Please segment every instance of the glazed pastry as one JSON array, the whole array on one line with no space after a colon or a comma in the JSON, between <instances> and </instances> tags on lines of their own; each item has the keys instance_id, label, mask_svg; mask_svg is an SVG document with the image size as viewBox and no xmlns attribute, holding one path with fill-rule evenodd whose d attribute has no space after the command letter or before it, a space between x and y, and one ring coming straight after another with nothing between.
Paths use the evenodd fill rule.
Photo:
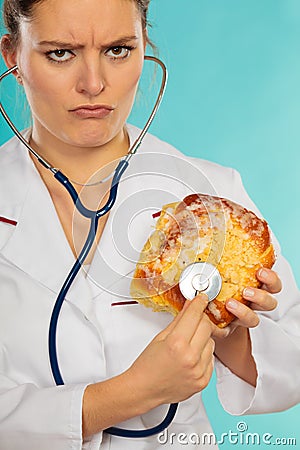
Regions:
<instances>
[{"instance_id":1,"label":"glazed pastry","mask_svg":"<svg viewBox=\"0 0 300 450\"><path fill-rule=\"evenodd\" d=\"M275 261L275 255L270 236L270 232L266 221L257 217L254 213L233 202L223 198L200 194L193 194L188 196L181 202L172 203L164 206L157 221L155 230L145 244L138 261L131 285L131 295L134 299L155 311L166 311L176 315L182 308L186 300L179 289L179 281L181 273L189 264L200 261L212 264L218 269L222 279L222 287L217 297L209 303L206 312L212 321L222 328L230 323L235 317L225 308L226 299L232 298L247 304L242 295L243 289L248 286L261 287L256 277L257 270L263 266L271 269Z\"/></svg>"}]
</instances>

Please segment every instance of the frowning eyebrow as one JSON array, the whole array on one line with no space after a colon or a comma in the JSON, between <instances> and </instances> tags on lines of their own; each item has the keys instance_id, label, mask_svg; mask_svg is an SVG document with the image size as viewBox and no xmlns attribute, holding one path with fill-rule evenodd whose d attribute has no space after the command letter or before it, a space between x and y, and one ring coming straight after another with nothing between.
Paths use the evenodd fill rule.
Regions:
<instances>
[{"instance_id":1,"label":"frowning eyebrow","mask_svg":"<svg viewBox=\"0 0 300 450\"><path fill-rule=\"evenodd\" d=\"M85 45L74 42L70 43L71 42L67 42L52 40L45 40L38 42L38 46L49 46L61 49L80 49L84 47L84 46ZM130 36L122 36L119 38L113 41L106 43L100 47L107 48L124 45L131 41L136 41L138 40L138 36L134 35Z\"/></svg>"}]
</instances>

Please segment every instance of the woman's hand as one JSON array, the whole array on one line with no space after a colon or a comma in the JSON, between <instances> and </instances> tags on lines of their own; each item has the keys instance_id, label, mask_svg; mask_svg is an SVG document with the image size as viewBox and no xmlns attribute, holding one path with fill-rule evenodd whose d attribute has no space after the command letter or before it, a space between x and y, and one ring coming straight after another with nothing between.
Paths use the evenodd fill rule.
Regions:
<instances>
[{"instance_id":1,"label":"woman's hand","mask_svg":"<svg viewBox=\"0 0 300 450\"><path fill-rule=\"evenodd\" d=\"M134 388L144 400L145 411L161 404L179 402L188 398L206 387L211 377L213 369L214 340L210 337L214 327L204 312L207 305L207 296L202 294L191 301L186 302L183 309L169 325L154 338L129 369L127 375L132 382Z\"/></svg>"},{"instance_id":2,"label":"woman's hand","mask_svg":"<svg viewBox=\"0 0 300 450\"><path fill-rule=\"evenodd\" d=\"M207 296L202 294L191 301L185 302L184 308L168 326L154 338L128 370L117 376L107 380L87 386L83 400L83 436L87 437L113 425L145 413L159 405L179 402L188 398L206 387L211 377L213 371L214 351L214 342L211 336L214 326L204 312L207 305Z\"/></svg>"},{"instance_id":3,"label":"woman's hand","mask_svg":"<svg viewBox=\"0 0 300 450\"><path fill-rule=\"evenodd\" d=\"M215 326L213 334L215 341L215 353L219 360L223 362L231 371L255 387L257 376L257 371L255 362L252 353L251 341L249 335L249 328L253 328L257 326L260 320L256 311L271 311L275 309L277 305L277 301L273 294L280 292L282 285L278 275L272 270L265 268L260 268L257 273L257 279L263 284L260 289L245 287L243 294L244 298L250 302L249 307L233 299L226 300L226 308L237 317L230 325L223 329L219 329Z\"/></svg>"},{"instance_id":4,"label":"woman's hand","mask_svg":"<svg viewBox=\"0 0 300 450\"><path fill-rule=\"evenodd\" d=\"M275 309L277 305L277 301L272 294L280 292L282 287L281 281L276 272L270 269L262 268L258 270L256 275L258 280L262 283L261 289L246 287L243 292L243 297L250 302L249 307L233 299L226 300L226 309L237 317L235 321L224 330L223 335L225 337L239 326L250 328L256 327L259 323L259 317L255 311L271 311ZM220 333L216 332L218 337L222 337L222 329Z\"/></svg>"}]
</instances>

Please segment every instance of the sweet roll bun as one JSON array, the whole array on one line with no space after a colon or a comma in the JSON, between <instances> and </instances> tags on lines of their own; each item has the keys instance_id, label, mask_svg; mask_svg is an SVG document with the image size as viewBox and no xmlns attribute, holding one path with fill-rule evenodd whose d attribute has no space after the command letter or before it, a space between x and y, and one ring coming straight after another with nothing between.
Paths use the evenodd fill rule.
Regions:
<instances>
[{"instance_id":1,"label":"sweet roll bun","mask_svg":"<svg viewBox=\"0 0 300 450\"><path fill-rule=\"evenodd\" d=\"M145 244L138 261L131 285L131 296L140 303L157 311L166 311L176 315L182 308L186 300L181 293L179 286L180 275L189 264L200 261L212 264L218 269L222 279L222 287L217 297L209 303L206 312L212 321L221 328L226 326L235 318L225 307L226 299L233 298L245 304L249 304L242 296L243 289L250 286L257 288L261 286L256 277L257 270L262 267L271 268L275 261L275 255L270 236L270 232L266 221L257 217L254 213L235 203L226 199L202 194L193 194L188 196L182 201L169 204L164 206L157 221L155 230Z\"/></svg>"}]
</instances>

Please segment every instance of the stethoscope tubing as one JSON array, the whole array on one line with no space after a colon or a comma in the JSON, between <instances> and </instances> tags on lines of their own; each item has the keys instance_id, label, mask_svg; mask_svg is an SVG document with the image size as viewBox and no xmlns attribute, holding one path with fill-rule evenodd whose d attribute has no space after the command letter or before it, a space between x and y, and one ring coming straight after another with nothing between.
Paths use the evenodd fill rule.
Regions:
<instances>
[{"instance_id":1,"label":"stethoscope tubing","mask_svg":"<svg viewBox=\"0 0 300 450\"><path fill-rule=\"evenodd\" d=\"M50 364L54 380L57 385L64 385L64 381L59 368L57 353L57 341L56 343L58 321L63 303L95 240L98 227L99 219L110 211L116 201L119 183L122 176L129 164L130 158L135 154L148 130L154 118L162 100L166 85L167 79L167 71L163 62L155 57L145 55L145 59L153 61L159 64L163 70L163 74L161 86L155 105L143 129L124 159L120 160L114 174L107 203L100 210L90 210L83 205L78 195L76 190L70 181L59 169L55 168L37 153L24 138L14 125L0 102L0 111L6 121L14 133L30 152L46 169L51 170L57 181L63 185L71 197L77 210L85 217L90 219L90 229L85 243L80 253L65 280L55 302L50 319L48 339L48 347ZM145 438L159 433L169 426L174 418L178 407L178 403L170 404L169 409L165 418L159 425L145 430L129 430L116 427L110 427L104 430L106 433L120 437L133 438ZM15 66L0 75L0 82L8 75L19 69Z\"/></svg>"},{"instance_id":2,"label":"stethoscope tubing","mask_svg":"<svg viewBox=\"0 0 300 450\"><path fill-rule=\"evenodd\" d=\"M170 404L169 409L163 421L158 425L152 428L147 429L143 430L131 430L114 427L111 427L103 431L109 434L116 436L130 438L144 438L152 436L160 433L164 430L170 425L174 418L178 408L178 403Z\"/></svg>"},{"instance_id":3,"label":"stethoscope tubing","mask_svg":"<svg viewBox=\"0 0 300 450\"><path fill-rule=\"evenodd\" d=\"M57 329L60 312L64 301L69 290L79 271L95 240L98 226L98 217L95 215L91 220L90 229L85 243L78 257L64 282L56 300L51 314L48 337L48 349L51 368L53 377L55 381L56 385L64 385L64 381L61 374L58 363L57 350L57 344L56 340L57 334Z\"/></svg>"},{"instance_id":4,"label":"stethoscope tubing","mask_svg":"<svg viewBox=\"0 0 300 450\"><path fill-rule=\"evenodd\" d=\"M59 293L54 306L51 317L50 322L48 340L48 347L50 363L54 380L57 385L63 385L64 383L58 364L56 335L57 337L57 328L60 311L67 294L81 267L85 260L95 240L97 232L99 219L108 213L113 206L116 200L119 183L122 176L129 164L128 161L121 160L116 168L111 185L109 198L104 207L98 210L90 210L83 205L75 189L72 184L62 172L58 171L54 176L66 189L71 197L77 210L85 217L90 219L90 229L85 243L71 270L68 275Z\"/></svg>"}]
</instances>

